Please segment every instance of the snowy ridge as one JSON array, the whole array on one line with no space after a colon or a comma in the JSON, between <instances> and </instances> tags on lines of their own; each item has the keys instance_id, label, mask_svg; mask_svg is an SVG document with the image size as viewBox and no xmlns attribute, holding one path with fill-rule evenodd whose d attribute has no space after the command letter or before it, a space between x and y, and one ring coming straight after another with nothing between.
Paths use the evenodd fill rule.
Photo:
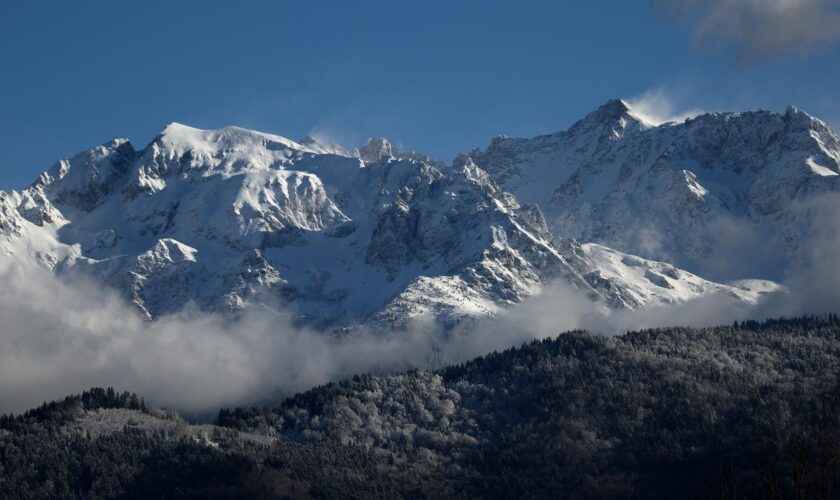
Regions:
<instances>
[{"instance_id":1,"label":"snowy ridge","mask_svg":"<svg viewBox=\"0 0 840 500\"><path fill-rule=\"evenodd\" d=\"M751 277L779 279L788 265L804 258L798 245L808 237L812 223L806 207L822 194L840 191L840 139L825 123L792 106L782 115L767 111L708 113L686 121L652 126L621 100L612 100L565 131L529 139L495 138L486 150L469 153L475 162L522 202L538 204L546 215L550 229L557 235L600 244L648 258L663 260L698 273L726 281Z\"/></svg>"},{"instance_id":2,"label":"snowy ridge","mask_svg":"<svg viewBox=\"0 0 840 500\"><path fill-rule=\"evenodd\" d=\"M607 250L579 244L574 240L554 237L536 204L522 204L469 156L460 156L450 165L394 147L384 139L372 139L352 154L337 146L325 146L310 137L296 142L274 135L232 127L207 131L171 123L145 148L138 150L127 140L119 138L59 162L23 192L0 193L0 250L20 263L45 266L62 275L81 272L117 289L150 318L177 311L191 302L205 309L228 311L256 302L270 307L293 308L301 321L323 328L368 323L400 324L421 315L449 324L468 317L491 315L524 299L549 282L561 280L591 299L619 308L684 301L712 292L726 291L740 300L753 301L758 293L708 282L699 277L637 259L632 266L618 267ZM595 139L588 151L595 155L604 141L615 142L656 130L627 111L621 101L612 103L575 127ZM513 182L516 165L511 163L511 175L497 177ZM658 282L651 275L664 272L666 277ZM820 166L827 160L814 157Z\"/></svg>"},{"instance_id":3,"label":"snowy ridge","mask_svg":"<svg viewBox=\"0 0 840 500\"><path fill-rule=\"evenodd\" d=\"M716 294L723 294L748 303L757 303L762 294L776 291L780 288L776 283L764 280L743 280L724 285L710 282L690 273L676 268L670 264L648 260L619 252L597 244L584 244L582 248L587 257L596 265L598 275L603 279L620 281L627 284L627 290L638 303L648 303L665 304L682 302L701 296Z\"/></svg>"}]
</instances>

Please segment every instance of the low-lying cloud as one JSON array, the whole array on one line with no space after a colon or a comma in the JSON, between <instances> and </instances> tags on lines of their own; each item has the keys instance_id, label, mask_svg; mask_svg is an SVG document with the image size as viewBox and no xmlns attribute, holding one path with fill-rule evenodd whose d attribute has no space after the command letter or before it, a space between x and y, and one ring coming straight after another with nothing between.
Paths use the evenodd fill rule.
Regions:
<instances>
[{"instance_id":1,"label":"low-lying cloud","mask_svg":"<svg viewBox=\"0 0 840 500\"><path fill-rule=\"evenodd\" d=\"M840 311L840 267L835 262L840 243L840 196L830 195L800 207L816 221L801 244L806 258L790 267L784 278L785 291L769 295L757 305L746 304L726 294L710 295L683 304L618 311L590 301L577 291L557 282L495 318L481 320L454 331L441 331L431 322L418 321L402 332L359 332L342 340L295 325L290 314L257 309L240 313L236 318L189 309L148 322L114 293L75 277L73 282L58 279L46 271L7 266L0 273L3 284L0 293L0 412L20 412L37 404L91 387L109 385L141 394L152 403L195 414L213 412L221 406L278 401L281 397L357 373L384 373L416 367L426 368L459 361L572 329L585 329L610 336L634 329L675 325L698 326L725 324L738 320Z\"/></svg>"},{"instance_id":2,"label":"low-lying cloud","mask_svg":"<svg viewBox=\"0 0 840 500\"><path fill-rule=\"evenodd\" d=\"M191 308L149 322L117 295L76 276L72 282L57 278L44 270L9 266L0 273L4 287L0 288L0 344L0 412L18 412L50 400L94 386L111 386L140 393L154 404L196 414L212 412L222 406L270 401L337 379L360 373L384 373L418 367L425 368L458 361L579 327L610 334L632 327L685 323L687 315L670 309L618 313L592 302L568 286L559 283L545 288L541 293L496 318L484 320L460 330L444 332L430 322L419 320L408 328L393 332L362 332L340 339L294 324L292 315L255 307L232 318ZM684 306L700 319L693 323L704 323L699 303Z\"/></svg>"},{"instance_id":3,"label":"low-lying cloud","mask_svg":"<svg viewBox=\"0 0 840 500\"><path fill-rule=\"evenodd\" d=\"M110 385L142 394L155 404L192 412L212 411L223 405L247 403L294 393L342 377L363 372L383 372L424 365L428 354L434 351L430 337L411 331L400 337L363 334L344 342L293 324L291 315L262 309L246 311L234 318L190 309L146 322L137 311L115 295L87 282L67 283L44 271L13 266L2 271L0 294L0 346L0 412L21 411L38 403L95 386Z\"/></svg>"},{"instance_id":4,"label":"low-lying cloud","mask_svg":"<svg viewBox=\"0 0 840 500\"><path fill-rule=\"evenodd\" d=\"M500 350L532 340L553 337L562 332L574 330L585 330L604 335L619 335L631 330L672 326L686 326L697 327L726 324L753 318L762 313L757 306L748 304L725 293L707 295L681 304L649 306L633 310L621 310L609 309L605 305L587 300L582 294L565 284L555 283L544 288L539 293L499 316L481 321L477 327L466 329L445 345L445 349L455 358L468 358L478 356L493 350Z\"/></svg>"},{"instance_id":5,"label":"low-lying cloud","mask_svg":"<svg viewBox=\"0 0 840 500\"><path fill-rule=\"evenodd\" d=\"M726 43L733 48L738 59L743 62L750 62L783 56L804 55L820 47L837 43L840 39L840 0L654 0L655 7L670 14L675 19L692 30L695 40L700 44Z\"/></svg>"},{"instance_id":6,"label":"low-lying cloud","mask_svg":"<svg viewBox=\"0 0 840 500\"><path fill-rule=\"evenodd\" d=\"M4 287L0 288L0 345L0 412L20 412L35 405L95 386L111 386L136 392L155 404L194 414L210 414L222 406L271 402L323 383L361 373L384 373L413 368L435 367L448 362L460 362L491 351L504 349L534 338L542 338L580 327L611 335L632 328L676 324L705 324L722 320L720 313L706 315L704 311L723 307L714 297L673 309L615 312L584 297L581 293L559 283L546 287L537 295L493 319L482 320L455 331L442 331L431 321L418 320L408 328L392 332L359 332L341 339L294 324L292 315L255 307L232 318L191 308L149 322L116 294L77 277L70 283L43 270L10 266L0 272Z\"/></svg>"}]
</instances>

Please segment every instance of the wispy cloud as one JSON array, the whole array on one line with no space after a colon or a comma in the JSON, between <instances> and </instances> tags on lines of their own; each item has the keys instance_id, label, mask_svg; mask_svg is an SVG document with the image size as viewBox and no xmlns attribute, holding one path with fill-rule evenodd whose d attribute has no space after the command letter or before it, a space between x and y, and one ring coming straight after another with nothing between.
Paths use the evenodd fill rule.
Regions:
<instances>
[{"instance_id":1,"label":"wispy cloud","mask_svg":"<svg viewBox=\"0 0 840 500\"><path fill-rule=\"evenodd\" d=\"M680 122L698 115L704 113L704 110L694 107L687 109L679 109L675 100L671 93L664 87L648 90L640 95L627 100L633 112L641 118L650 123L656 125L669 122Z\"/></svg>"},{"instance_id":2,"label":"wispy cloud","mask_svg":"<svg viewBox=\"0 0 840 500\"><path fill-rule=\"evenodd\" d=\"M654 0L654 5L659 9L668 13L680 22L690 27L697 42L701 44L712 44L722 42L733 47L739 60L743 62L750 62L782 56L806 54L822 46L840 42L840 0Z\"/></svg>"}]
</instances>

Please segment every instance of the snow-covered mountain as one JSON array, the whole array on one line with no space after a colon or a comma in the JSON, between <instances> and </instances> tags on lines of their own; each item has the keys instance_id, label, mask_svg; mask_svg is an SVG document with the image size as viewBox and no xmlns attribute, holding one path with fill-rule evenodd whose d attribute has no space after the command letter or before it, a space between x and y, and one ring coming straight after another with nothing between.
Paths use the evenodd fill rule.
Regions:
<instances>
[{"instance_id":1,"label":"snow-covered mountain","mask_svg":"<svg viewBox=\"0 0 840 500\"><path fill-rule=\"evenodd\" d=\"M299 143L281 137L233 127L207 131L171 123L145 148L137 150L128 140L118 139L60 161L23 192L0 192L0 251L25 265L40 265L63 275L81 272L117 289L149 317L177 311L191 303L212 310L236 310L248 302L295 309L301 320L321 327L373 321L400 322L425 313L444 321L487 315L519 301L553 280L560 280L606 306L632 308L645 304L678 302L715 291L753 302L760 292L743 287L714 284L670 266L629 256L614 259L610 250L553 237L537 205L521 204L468 156L459 156L451 165L393 147L383 139L373 139L353 153L306 138Z\"/></svg>"},{"instance_id":2,"label":"snow-covered mountain","mask_svg":"<svg viewBox=\"0 0 840 500\"><path fill-rule=\"evenodd\" d=\"M565 131L529 139L495 138L484 151L477 150L469 154L475 163L492 175L503 189L515 195L521 202L538 204L546 216L550 229L557 235L600 244L648 258L664 260L707 277L726 281L751 277L781 279L790 265L808 257L806 246L814 230L813 205L823 194L840 191L840 138L827 124L791 106L783 115L767 111L708 113L680 123L650 124L622 100L609 101Z\"/></svg>"}]
</instances>

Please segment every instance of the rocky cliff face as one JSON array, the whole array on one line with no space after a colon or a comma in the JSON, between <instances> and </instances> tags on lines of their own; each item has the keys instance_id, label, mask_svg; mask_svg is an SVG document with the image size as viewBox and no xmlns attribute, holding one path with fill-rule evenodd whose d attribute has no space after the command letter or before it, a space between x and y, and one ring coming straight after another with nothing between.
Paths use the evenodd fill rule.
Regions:
<instances>
[{"instance_id":1,"label":"rocky cliff face","mask_svg":"<svg viewBox=\"0 0 840 500\"><path fill-rule=\"evenodd\" d=\"M228 311L256 302L275 308L294 308L300 320L323 328L371 322L399 323L423 315L448 323L472 316L490 315L527 297L548 283L558 279L592 299L612 307L631 308L647 304L681 301L713 291L728 293L742 300L756 300L757 293L743 288L712 284L691 274L638 259L630 266L652 270L638 273L602 268L609 259L574 240L556 238L548 228L567 229L573 224L559 216L574 200L554 191L545 205L553 216L548 225L537 204L522 204L503 188L507 185L535 202L524 181L533 177L523 158L534 158L533 144L548 141L541 154L554 155L567 136L520 141L497 140L485 154L458 157L451 165L395 148L383 139L373 140L354 153L307 138L299 143L281 137L232 127L209 132L171 123L146 147L138 150L126 140L115 140L59 162L23 192L0 193L0 248L9 257L27 265L43 265L60 274L83 273L117 289L149 317L175 312L192 302L204 309ZM592 140L584 151L600 158L606 145L649 132L648 126L623 113L615 123L603 117L617 111L608 107L573 128ZM813 162L835 168L826 157L814 157ZM503 187L480 164L492 168Z\"/></svg>"},{"instance_id":2,"label":"rocky cliff face","mask_svg":"<svg viewBox=\"0 0 840 500\"><path fill-rule=\"evenodd\" d=\"M815 222L808 207L822 195L840 190L840 138L823 122L791 106L784 115L764 111L705 114L684 122L654 126L646 122L623 101L612 100L563 132L529 139L495 138L486 150L471 152L472 159L522 202L536 203L544 210L550 229L558 235L601 244L644 257L672 262L676 265L719 280L730 280L748 277L781 278L788 266L804 258L803 250Z\"/></svg>"}]
</instances>

